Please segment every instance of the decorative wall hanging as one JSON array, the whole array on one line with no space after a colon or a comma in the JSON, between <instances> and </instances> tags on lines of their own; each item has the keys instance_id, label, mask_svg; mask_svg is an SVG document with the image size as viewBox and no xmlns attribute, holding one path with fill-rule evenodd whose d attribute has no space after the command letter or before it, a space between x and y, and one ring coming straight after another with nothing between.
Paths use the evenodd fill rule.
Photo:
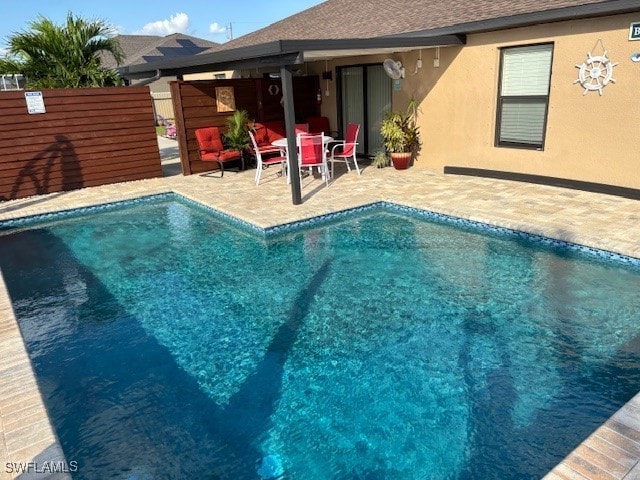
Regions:
<instances>
[{"instance_id":1,"label":"decorative wall hanging","mask_svg":"<svg viewBox=\"0 0 640 480\"><path fill-rule=\"evenodd\" d=\"M279 94L280 90L279 86L275 84L272 84L268 87L268 91L270 95L275 96Z\"/></svg>"},{"instance_id":2,"label":"decorative wall hanging","mask_svg":"<svg viewBox=\"0 0 640 480\"><path fill-rule=\"evenodd\" d=\"M587 52L587 60L580 65L575 65L579 70L579 76L573 83L579 83L584 89L583 95L585 95L590 91L598 91L601 96L604 87L610 83L615 83L615 79L612 78L613 72L613 68L619 63L612 63L607 56L607 52L603 46L604 54L592 57L591 52ZM597 41L602 44L601 40Z\"/></svg>"},{"instance_id":3,"label":"decorative wall hanging","mask_svg":"<svg viewBox=\"0 0 640 480\"><path fill-rule=\"evenodd\" d=\"M235 110L235 102L234 91L233 87L215 87L217 112L229 112Z\"/></svg>"}]
</instances>

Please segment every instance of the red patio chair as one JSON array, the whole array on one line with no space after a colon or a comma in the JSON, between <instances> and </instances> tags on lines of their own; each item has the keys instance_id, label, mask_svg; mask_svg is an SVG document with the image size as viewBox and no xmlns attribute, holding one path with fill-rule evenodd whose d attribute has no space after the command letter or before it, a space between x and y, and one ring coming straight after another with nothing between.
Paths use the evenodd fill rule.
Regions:
<instances>
[{"instance_id":1,"label":"red patio chair","mask_svg":"<svg viewBox=\"0 0 640 480\"><path fill-rule=\"evenodd\" d=\"M302 180L302 169L307 168L312 169L314 166L319 168L327 186L329 185L329 174L327 162L326 140L323 134L318 135L306 134L298 134L297 141L299 152L299 173Z\"/></svg>"},{"instance_id":2,"label":"red patio chair","mask_svg":"<svg viewBox=\"0 0 640 480\"><path fill-rule=\"evenodd\" d=\"M267 168L268 166L273 165L279 164L281 167L281 175L285 176L284 175L284 170L288 159L284 156L269 157L263 158L262 153L260 149L257 144L254 134L250 130L249 135L253 146L257 164L256 169L255 181L256 185L259 185L261 175L263 168Z\"/></svg>"},{"instance_id":3,"label":"red patio chair","mask_svg":"<svg viewBox=\"0 0 640 480\"><path fill-rule=\"evenodd\" d=\"M309 127L309 132L314 134L318 134L322 132L326 135L334 137L338 135L338 132L330 130L330 125L328 117L324 116L310 116L307 120Z\"/></svg>"},{"instance_id":4,"label":"red patio chair","mask_svg":"<svg viewBox=\"0 0 640 480\"><path fill-rule=\"evenodd\" d=\"M295 124L295 134L297 135L301 133L309 133L309 124L307 123L299 123Z\"/></svg>"},{"instance_id":5,"label":"red patio chair","mask_svg":"<svg viewBox=\"0 0 640 480\"><path fill-rule=\"evenodd\" d=\"M332 147L329 159L331 163L331 174L333 178L334 167L334 163L338 162L342 162L346 163L348 171L351 171L349 160L353 160L358 175L360 175L360 170L356 158L356 154L357 138L359 133L360 125L352 123L347 126L346 138L342 141Z\"/></svg>"},{"instance_id":6,"label":"red patio chair","mask_svg":"<svg viewBox=\"0 0 640 480\"><path fill-rule=\"evenodd\" d=\"M255 122L253 127L254 131L253 132L257 146L262 156L263 155L273 155L271 154L281 155L282 153L280 149L272 145L272 142L281 138L284 138L284 135L281 135L272 128L269 127L275 122L262 124L262 123Z\"/></svg>"},{"instance_id":7,"label":"red patio chair","mask_svg":"<svg viewBox=\"0 0 640 480\"><path fill-rule=\"evenodd\" d=\"M224 173L224 164L240 160L240 170L244 170L244 159L240 150L225 149L220 132L218 127L203 127L195 130L195 135L197 139L199 147L199 154L202 161L212 161L218 163L222 177Z\"/></svg>"}]
</instances>

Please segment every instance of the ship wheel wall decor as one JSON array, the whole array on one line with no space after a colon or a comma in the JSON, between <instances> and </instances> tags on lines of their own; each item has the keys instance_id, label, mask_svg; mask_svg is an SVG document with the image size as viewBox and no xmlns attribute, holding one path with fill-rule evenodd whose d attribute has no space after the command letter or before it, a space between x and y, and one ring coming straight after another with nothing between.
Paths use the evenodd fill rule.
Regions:
<instances>
[{"instance_id":1,"label":"ship wheel wall decor","mask_svg":"<svg viewBox=\"0 0 640 480\"><path fill-rule=\"evenodd\" d=\"M612 63L607 57L607 50L601 56L593 56L588 52L586 61L580 65L575 65L579 70L579 77L573 83L579 83L584 89L583 95L585 95L590 91L598 91L601 96L604 87L610 83L615 83L615 79L612 78L613 72L613 68L619 63Z\"/></svg>"}]
</instances>

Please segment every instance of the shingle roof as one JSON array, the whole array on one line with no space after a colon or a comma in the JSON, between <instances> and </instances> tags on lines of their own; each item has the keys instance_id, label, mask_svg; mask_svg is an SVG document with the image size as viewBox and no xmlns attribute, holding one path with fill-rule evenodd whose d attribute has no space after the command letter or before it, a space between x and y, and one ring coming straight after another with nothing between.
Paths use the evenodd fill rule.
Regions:
<instances>
[{"instance_id":1,"label":"shingle roof","mask_svg":"<svg viewBox=\"0 0 640 480\"><path fill-rule=\"evenodd\" d=\"M473 22L483 21L510 16L570 7L613 2L600 0L390 0L327 0L318 5L224 44L222 49L227 49L254 45L277 40L370 38L446 27Z\"/></svg>"},{"instance_id":2,"label":"shingle roof","mask_svg":"<svg viewBox=\"0 0 640 480\"><path fill-rule=\"evenodd\" d=\"M209 51L213 48L221 46L220 44L195 37L179 33L175 33L164 37L158 36L132 35L118 35L117 38L125 56L125 60L121 66L142 64L184 56L190 56ZM102 63L105 68L114 68L117 66L114 58L109 54L102 57Z\"/></svg>"},{"instance_id":3,"label":"shingle roof","mask_svg":"<svg viewBox=\"0 0 640 480\"><path fill-rule=\"evenodd\" d=\"M355 51L370 52L378 49L418 47L464 43L468 34L557 21L594 17L640 11L640 0L356 0L327 0L320 4L261 29L196 55L172 59L149 66L143 64L119 69L122 75L136 75L160 69L166 74L192 73L213 69L255 68L254 66L296 64L310 52Z\"/></svg>"},{"instance_id":4,"label":"shingle roof","mask_svg":"<svg viewBox=\"0 0 640 480\"><path fill-rule=\"evenodd\" d=\"M126 64L126 59L134 56L139 52L144 51L152 47L160 41L163 38L159 36L141 35L117 35L116 37L124 54L125 60L124 64ZM104 68L114 68L117 66L114 58L111 54L103 54L101 57L102 64Z\"/></svg>"}]
</instances>

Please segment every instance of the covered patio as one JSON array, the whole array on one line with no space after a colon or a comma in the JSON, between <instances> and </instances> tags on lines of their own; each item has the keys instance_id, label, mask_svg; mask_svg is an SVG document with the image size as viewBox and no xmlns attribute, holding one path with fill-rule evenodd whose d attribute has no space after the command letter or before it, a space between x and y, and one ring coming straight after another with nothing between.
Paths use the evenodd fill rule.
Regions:
<instances>
[{"instance_id":1,"label":"covered patio","mask_svg":"<svg viewBox=\"0 0 640 480\"><path fill-rule=\"evenodd\" d=\"M319 62L357 56L379 60L381 56L426 49L439 49L440 47L464 45L466 39L464 35L452 34L442 35L404 36L381 38L332 39L318 40L283 40L265 43L257 46L242 47L206 54L143 65L134 65L121 68L120 73L132 83L151 78L159 78L163 76L175 76L180 80L187 74L217 70L254 71L261 77L267 72L277 70L274 76L279 77L282 100L284 123L288 141L287 151L294 153L290 158L290 167L294 172L299 168L295 140L296 106L295 102L294 77L301 68L306 68L309 62ZM184 166L189 164L190 147L194 142L194 127L177 113L176 122L181 158ZM293 205L300 205L303 201L299 179L294 175L291 182L291 196ZM172 90L175 110L180 112L182 103L182 96L180 86L173 83ZM220 81L220 85L234 85L234 79ZM237 80L239 85L246 85L247 79ZM187 166L182 172L191 173ZM211 111L212 121L216 112ZM263 105L259 99L258 106Z\"/></svg>"}]
</instances>

